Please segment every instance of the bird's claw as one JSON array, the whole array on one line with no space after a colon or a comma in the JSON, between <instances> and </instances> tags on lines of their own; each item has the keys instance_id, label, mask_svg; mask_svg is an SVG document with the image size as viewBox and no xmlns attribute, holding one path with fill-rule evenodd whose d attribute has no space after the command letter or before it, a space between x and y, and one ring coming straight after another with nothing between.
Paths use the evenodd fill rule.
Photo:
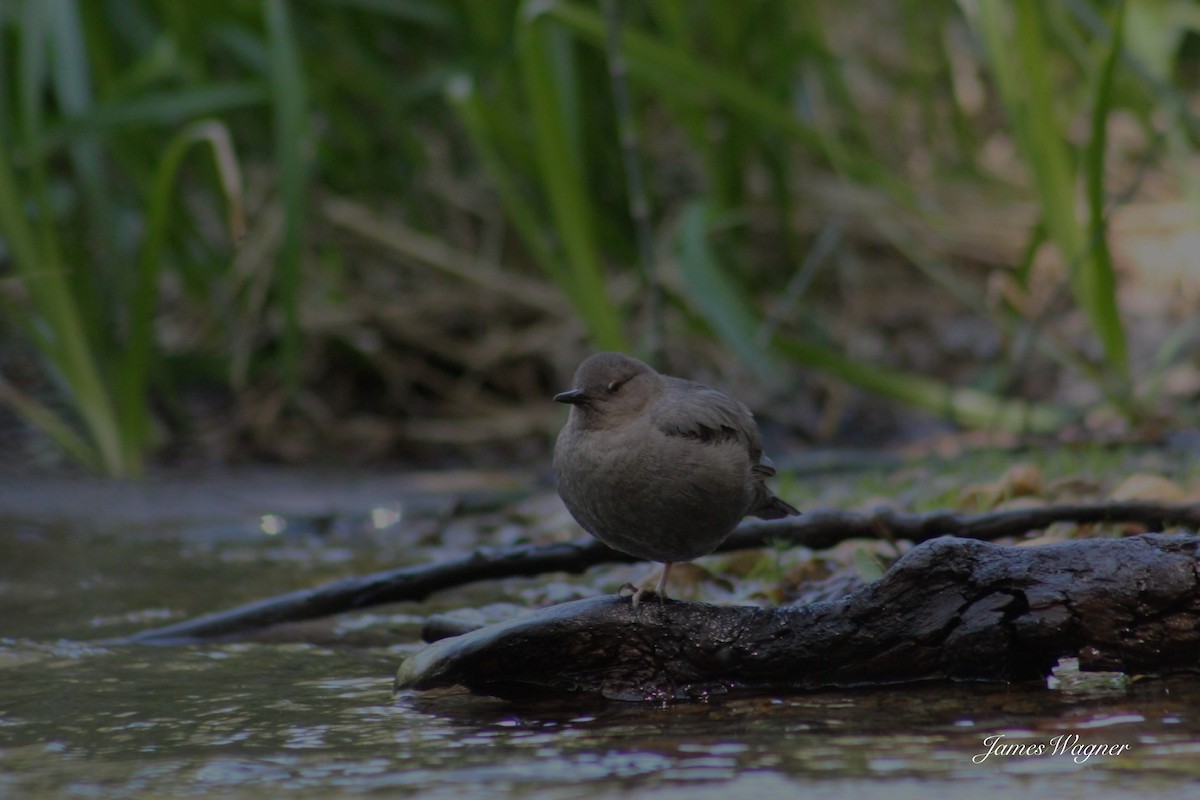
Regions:
<instances>
[{"instance_id":1,"label":"bird's claw","mask_svg":"<svg viewBox=\"0 0 1200 800\"><path fill-rule=\"evenodd\" d=\"M618 589L618 596L623 597L628 593L631 598L631 606L636 609L644 597L650 595L659 597L660 604L664 603L665 596L654 589L642 586L640 587L628 581Z\"/></svg>"}]
</instances>

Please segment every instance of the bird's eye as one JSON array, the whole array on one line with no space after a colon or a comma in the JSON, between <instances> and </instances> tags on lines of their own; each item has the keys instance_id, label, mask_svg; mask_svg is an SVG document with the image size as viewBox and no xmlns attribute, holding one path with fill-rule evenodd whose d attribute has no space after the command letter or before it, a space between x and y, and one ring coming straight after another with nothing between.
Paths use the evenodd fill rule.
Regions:
<instances>
[{"instance_id":1,"label":"bird's eye","mask_svg":"<svg viewBox=\"0 0 1200 800\"><path fill-rule=\"evenodd\" d=\"M607 392L611 394L615 394L621 387L624 383L617 381L613 381L608 383L606 387Z\"/></svg>"}]
</instances>

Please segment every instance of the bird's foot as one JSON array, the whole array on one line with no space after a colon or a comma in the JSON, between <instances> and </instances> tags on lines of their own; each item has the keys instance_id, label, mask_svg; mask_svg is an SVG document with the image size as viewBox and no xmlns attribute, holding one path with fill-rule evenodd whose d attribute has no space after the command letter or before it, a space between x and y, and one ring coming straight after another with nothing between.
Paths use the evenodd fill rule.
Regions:
<instances>
[{"instance_id":1,"label":"bird's foot","mask_svg":"<svg viewBox=\"0 0 1200 800\"><path fill-rule=\"evenodd\" d=\"M661 606L664 602L666 597L664 593L652 588L642 586L640 587L632 583L626 583L618 590L618 596L625 596L627 592L631 598L631 606L636 609L646 595L657 596Z\"/></svg>"}]
</instances>

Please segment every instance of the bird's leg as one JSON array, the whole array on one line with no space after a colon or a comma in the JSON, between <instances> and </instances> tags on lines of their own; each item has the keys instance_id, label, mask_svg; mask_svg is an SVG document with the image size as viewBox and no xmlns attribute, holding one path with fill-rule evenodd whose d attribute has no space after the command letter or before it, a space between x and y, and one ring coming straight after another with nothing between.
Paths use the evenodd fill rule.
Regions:
<instances>
[{"instance_id":1,"label":"bird's leg","mask_svg":"<svg viewBox=\"0 0 1200 800\"><path fill-rule=\"evenodd\" d=\"M631 583L628 583L621 587L621 592L628 590L632 590L631 602L633 608L636 608L641 601L643 597L652 592L646 586L637 586ZM668 576L671 569L672 563L665 562L662 574L653 591L658 597L661 604L666 598L666 589Z\"/></svg>"},{"instance_id":2,"label":"bird's leg","mask_svg":"<svg viewBox=\"0 0 1200 800\"><path fill-rule=\"evenodd\" d=\"M663 571L656 587L656 592L661 603L667 598L666 589L669 575L672 566L672 562L664 562Z\"/></svg>"},{"instance_id":3,"label":"bird's leg","mask_svg":"<svg viewBox=\"0 0 1200 800\"><path fill-rule=\"evenodd\" d=\"M666 588L670 571L672 567L672 562L666 562L664 565L662 574L657 584L656 591L661 598L666 598Z\"/></svg>"},{"instance_id":4,"label":"bird's leg","mask_svg":"<svg viewBox=\"0 0 1200 800\"><path fill-rule=\"evenodd\" d=\"M635 586L631 582L622 587L622 591L629 589L633 590L631 601L632 607L636 608L644 596L651 593L651 590L644 586ZM663 572L653 592L659 597L660 603L666 598L665 588L667 583L667 578L671 567L671 563L665 563Z\"/></svg>"}]
</instances>

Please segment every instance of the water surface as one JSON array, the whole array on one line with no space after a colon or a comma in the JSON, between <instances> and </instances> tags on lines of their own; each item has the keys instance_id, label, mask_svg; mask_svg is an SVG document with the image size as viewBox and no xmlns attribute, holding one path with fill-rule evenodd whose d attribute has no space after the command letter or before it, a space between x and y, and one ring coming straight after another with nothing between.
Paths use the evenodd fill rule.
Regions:
<instances>
[{"instance_id":1,"label":"water surface","mask_svg":"<svg viewBox=\"0 0 1200 800\"><path fill-rule=\"evenodd\" d=\"M480 585L438 597L273 631L252 641L169 647L109 644L117 636L274 594L393 565L435 560L480 544L510 543L538 527L535 510L549 507L534 480L479 475L388 480L261 474L131 487L87 481L0 485L0 797L134 797L157 796L327 797L358 795L442 797L729 797L752 792L766 796L928 798L1024 794L1064 797L1184 796L1200 777L1200 683L1193 677L1008 686L924 685L791 696L737 696L659 708L584 699L515 704L455 692L393 695L392 676L401 659L418 648L419 627L430 613L490 602L539 603L551 596L595 593L595 578L554 576ZM1116 755L1071 754L1070 744L1122 747ZM984 754L996 736L1001 746L1020 745L1027 755Z\"/></svg>"}]
</instances>

